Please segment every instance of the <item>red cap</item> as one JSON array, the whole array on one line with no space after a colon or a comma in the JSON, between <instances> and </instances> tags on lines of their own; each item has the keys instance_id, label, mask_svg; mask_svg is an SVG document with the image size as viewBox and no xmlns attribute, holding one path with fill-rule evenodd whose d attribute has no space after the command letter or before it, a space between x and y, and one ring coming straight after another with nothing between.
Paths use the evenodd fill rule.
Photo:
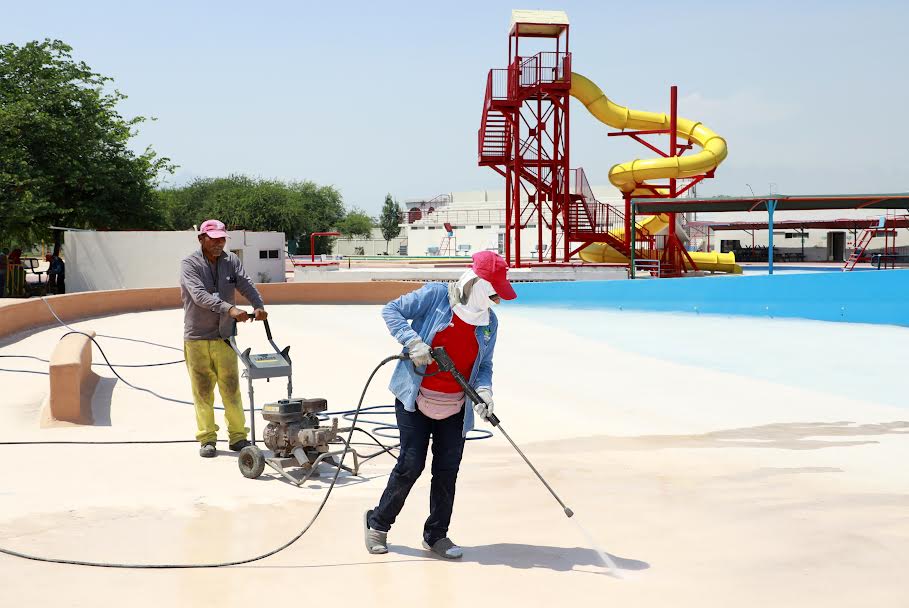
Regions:
<instances>
[{"instance_id":1,"label":"red cap","mask_svg":"<svg viewBox=\"0 0 909 608\"><path fill-rule=\"evenodd\" d=\"M205 234L214 239L221 238L226 238L228 235L225 225L221 221L214 219L204 221L199 230L199 235Z\"/></svg>"},{"instance_id":2,"label":"red cap","mask_svg":"<svg viewBox=\"0 0 909 608\"><path fill-rule=\"evenodd\" d=\"M472 256L473 261L472 268L475 274L490 283L498 296L505 300L512 300L518 296L507 279L507 273L508 267L504 258L495 252L486 250L478 252Z\"/></svg>"}]
</instances>

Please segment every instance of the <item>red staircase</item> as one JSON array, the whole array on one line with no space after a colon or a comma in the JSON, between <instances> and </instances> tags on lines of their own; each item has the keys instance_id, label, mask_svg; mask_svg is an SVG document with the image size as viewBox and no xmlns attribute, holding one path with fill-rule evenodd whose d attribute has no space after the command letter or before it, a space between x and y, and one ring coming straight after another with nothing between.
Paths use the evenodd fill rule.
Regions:
<instances>
[{"instance_id":1,"label":"red staircase","mask_svg":"<svg viewBox=\"0 0 909 608\"><path fill-rule=\"evenodd\" d=\"M481 124L478 134L478 153L480 166L492 166L508 162L513 144L509 122L508 109L514 107L514 102L509 99L508 89L509 69L492 69L488 75Z\"/></svg>"},{"instance_id":2,"label":"red staircase","mask_svg":"<svg viewBox=\"0 0 909 608\"><path fill-rule=\"evenodd\" d=\"M569 241L585 243L604 242L625 255L630 255L630 248L623 239L615 235L625 228L625 216L618 208L599 201L595 196L582 168L572 170L573 178L570 190L571 199L568 210L567 232Z\"/></svg>"},{"instance_id":3,"label":"red staircase","mask_svg":"<svg viewBox=\"0 0 909 608\"><path fill-rule=\"evenodd\" d=\"M856 265L864 255L865 251L877 232L876 228L866 228L862 233L855 245L851 254L844 264L843 271L852 271Z\"/></svg>"},{"instance_id":4,"label":"red staircase","mask_svg":"<svg viewBox=\"0 0 909 608\"><path fill-rule=\"evenodd\" d=\"M891 246L889 241L889 237L893 237L892 249L895 250L896 240L896 224L892 223L888 226L888 220L897 220L896 216L889 215L880 217L874 224L864 229L862 233L857 240L851 254L844 264L842 271L852 271L858 262L868 261L865 254L872 240L876 237L885 237L885 245L884 250L886 254L891 251Z\"/></svg>"}]
</instances>

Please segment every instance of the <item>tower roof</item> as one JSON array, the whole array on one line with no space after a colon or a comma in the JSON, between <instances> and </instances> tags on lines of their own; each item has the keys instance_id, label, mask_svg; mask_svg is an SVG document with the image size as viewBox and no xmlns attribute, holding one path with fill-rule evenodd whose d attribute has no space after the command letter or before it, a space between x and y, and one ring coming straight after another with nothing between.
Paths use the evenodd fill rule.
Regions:
<instances>
[{"instance_id":1,"label":"tower roof","mask_svg":"<svg viewBox=\"0 0 909 608\"><path fill-rule=\"evenodd\" d=\"M537 10L530 10L514 9L512 12L511 27L510 31L519 35L549 37L558 37L569 24L567 13L563 11Z\"/></svg>"}]
</instances>

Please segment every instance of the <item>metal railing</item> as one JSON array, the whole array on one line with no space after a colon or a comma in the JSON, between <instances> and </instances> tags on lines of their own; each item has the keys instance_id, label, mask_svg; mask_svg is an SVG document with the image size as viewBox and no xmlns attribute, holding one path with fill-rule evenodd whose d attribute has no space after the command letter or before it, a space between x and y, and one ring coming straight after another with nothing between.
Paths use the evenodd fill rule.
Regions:
<instances>
[{"instance_id":1,"label":"metal railing","mask_svg":"<svg viewBox=\"0 0 909 608\"><path fill-rule=\"evenodd\" d=\"M507 69L491 69L488 74L481 123L478 133L478 156L481 162L508 156L510 134L507 124L490 124L490 117L500 115L505 116L493 110L493 102L518 99L517 88L531 88L546 84L560 83L571 84L571 54L564 52L542 52L528 58L516 58L513 64Z\"/></svg>"},{"instance_id":2,"label":"metal railing","mask_svg":"<svg viewBox=\"0 0 909 608\"><path fill-rule=\"evenodd\" d=\"M668 235L651 235L644 230L642 230L638 224L638 230L635 235L635 259L659 259L662 250L665 249Z\"/></svg>"},{"instance_id":3,"label":"metal railing","mask_svg":"<svg viewBox=\"0 0 909 608\"><path fill-rule=\"evenodd\" d=\"M509 146L509 130L504 114L492 109L492 101L509 99L511 71L506 69L493 69L489 71L480 128L478 132L478 156L481 163L484 159L506 157ZM490 123L490 117L500 118L503 120Z\"/></svg>"},{"instance_id":4,"label":"metal railing","mask_svg":"<svg viewBox=\"0 0 909 608\"><path fill-rule=\"evenodd\" d=\"M418 226L441 226L445 223L450 223L455 228L497 225L504 226L506 222L506 215L504 207L499 209L443 209L430 212L423 211L418 218L416 214L404 214L401 223ZM521 219L525 229L537 228L539 217L534 207L526 207L522 209ZM558 215L554 218L550 208L544 208L542 215L544 226L548 229L554 219L560 227L562 218ZM522 201L523 205L527 205L526 201Z\"/></svg>"},{"instance_id":5,"label":"metal railing","mask_svg":"<svg viewBox=\"0 0 909 608\"><path fill-rule=\"evenodd\" d=\"M478 136L479 153L480 157L506 157L509 149L509 128L504 115L499 112L492 110L488 110L483 117L480 130ZM499 122L490 123L489 118L491 117L502 118Z\"/></svg>"},{"instance_id":6,"label":"metal railing","mask_svg":"<svg viewBox=\"0 0 909 608\"><path fill-rule=\"evenodd\" d=\"M435 196L429 199L423 198L411 198L403 200L405 205L412 205L417 204L422 205L447 204L451 203L452 199L451 194L443 193Z\"/></svg>"},{"instance_id":7,"label":"metal railing","mask_svg":"<svg viewBox=\"0 0 909 608\"><path fill-rule=\"evenodd\" d=\"M563 83L570 84L571 76L571 54L564 52L542 52L525 59L518 58L515 64L515 71L517 75L517 84L523 88L535 87L544 84Z\"/></svg>"},{"instance_id":8,"label":"metal railing","mask_svg":"<svg viewBox=\"0 0 909 608\"><path fill-rule=\"evenodd\" d=\"M895 268L899 265L900 266L909 265L909 255L905 254L887 253L873 253L870 257L870 265L874 268L880 270L880 269Z\"/></svg>"},{"instance_id":9,"label":"metal railing","mask_svg":"<svg viewBox=\"0 0 909 608\"><path fill-rule=\"evenodd\" d=\"M641 273L648 273L654 276L660 277L661 263L659 258L639 258L635 257L633 265L633 272L629 274L633 278Z\"/></svg>"},{"instance_id":10,"label":"metal railing","mask_svg":"<svg viewBox=\"0 0 909 608\"><path fill-rule=\"evenodd\" d=\"M509 86L510 70L506 69L491 69L488 76L487 91L487 97L490 101L501 100L508 100L511 89Z\"/></svg>"},{"instance_id":11,"label":"metal railing","mask_svg":"<svg viewBox=\"0 0 909 608\"><path fill-rule=\"evenodd\" d=\"M435 210L431 212L422 212L421 217L417 218L406 215L403 223L410 224L442 225L447 222L453 225L470 225L505 224L505 213L504 209L456 210Z\"/></svg>"},{"instance_id":12,"label":"metal railing","mask_svg":"<svg viewBox=\"0 0 909 608\"><path fill-rule=\"evenodd\" d=\"M570 232L578 234L606 234L624 230L625 221L624 214L615 207L597 200L582 168L571 170L569 185L569 193L576 195L580 195L581 199L572 201L568 211Z\"/></svg>"}]
</instances>

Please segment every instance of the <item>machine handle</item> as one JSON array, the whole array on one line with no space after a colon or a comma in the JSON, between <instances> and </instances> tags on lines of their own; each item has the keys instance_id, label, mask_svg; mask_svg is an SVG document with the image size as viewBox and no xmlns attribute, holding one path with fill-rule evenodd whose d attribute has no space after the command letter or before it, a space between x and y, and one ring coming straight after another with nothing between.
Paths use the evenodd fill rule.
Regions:
<instances>
[{"instance_id":1,"label":"machine handle","mask_svg":"<svg viewBox=\"0 0 909 608\"><path fill-rule=\"evenodd\" d=\"M286 361L290 362L288 353L289 347L286 348L282 351L274 342L268 319L267 318L262 320L268 341L276 352L281 354L285 359ZM237 321L233 320L233 336L237 336ZM248 313L250 320L255 321L254 313ZM235 349L239 355L239 350Z\"/></svg>"},{"instance_id":2,"label":"machine handle","mask_svg":"<svg viewBox=\"0 0 909 608\"><path fill-rule=\"evenodd\" d=\"M263 322L267 337L269 341L272 341L272 334L271 332L269 323L267 318L263 320Z\"/></svg>"},{"instance_id":3,"label":"machine handle","mask_svg":"<svg viewBox=\"0 0 909 608\"><path fill-rule=\"evenodd\" d=\"M268 324L268 320L266 319L262 321L264 322L269 339L271 339L270 329ZM251 312L244 311L249 316L249 320L256 321L255 316L255 311ZM234 318L234 324L238 323ZM238 308L240 307L235 307Z\"/></svg>"}]
</instances>

